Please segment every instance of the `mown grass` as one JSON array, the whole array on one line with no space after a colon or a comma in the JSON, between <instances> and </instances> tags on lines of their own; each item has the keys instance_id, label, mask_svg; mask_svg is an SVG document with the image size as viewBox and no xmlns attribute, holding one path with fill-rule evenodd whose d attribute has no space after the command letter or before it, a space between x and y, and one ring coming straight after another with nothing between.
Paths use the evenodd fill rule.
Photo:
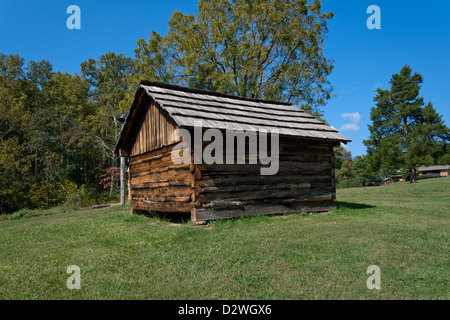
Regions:
<instances>
[{"instance_id":1,"label":"mown grass","mask_svg":"<svg viewBox=\"0 0 450 320\"><path fill-rule=\"evenodd\" d=\"M382 187L338 190L338 210L330 213L310 216L298 214L278 217L257 217L215 222L206 227L194 227L191 223L173 224L160 219L141 216L129 216L129 207L118 207L0 222L0 298L5 299L449 299L449 241L450 177L421 181L416 185L398 184ZM69 264L81 267L81 290L68 290L66 286L68 275L66 271ZM381 268L381 290L367 290L366 281L369 276L366 271L371 264Z\"/></svg>"}]
</instances>

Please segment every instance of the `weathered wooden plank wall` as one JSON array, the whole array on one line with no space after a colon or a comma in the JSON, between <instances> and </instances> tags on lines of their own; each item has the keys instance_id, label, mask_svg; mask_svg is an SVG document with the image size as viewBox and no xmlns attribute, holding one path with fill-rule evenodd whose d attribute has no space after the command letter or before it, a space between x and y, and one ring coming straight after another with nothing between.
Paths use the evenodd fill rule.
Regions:
<instances>
[{"instance_id":1,"label":"weathered wooden plank wall","mask_svg":"<svg viewBox=\"0 0 450 320\"><path fill-rule=\"evenodd\" d=\"M173 131L177 128L177 126L171 117L155 103L149 99L146 100L145 113L141 120L139 129L136 135L135 142L133 145L130 156L133 157L171 144L177 141L171 139Z\"/></svg>"}]
</instances>

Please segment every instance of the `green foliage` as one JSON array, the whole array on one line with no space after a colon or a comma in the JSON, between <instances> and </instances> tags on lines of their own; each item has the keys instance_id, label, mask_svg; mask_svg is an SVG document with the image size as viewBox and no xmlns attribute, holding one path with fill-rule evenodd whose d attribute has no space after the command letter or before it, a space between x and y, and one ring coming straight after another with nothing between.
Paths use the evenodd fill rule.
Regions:
<instances>
[{"instance_id":1,"label":"green foliage","mask_svg":"<svg viewBox=\"0 0 450 320\"><path fill-rule=\"evenodd\" d=\"M111 157L111 165L116 165L116 157L113 152L117 143L121 127L120 126L119 118L122 114L127 112L132 102L133 96L126 94L136 89L131 80L135 73L135 63L132 58L126 57L122 54L117 55L112 52L108 52L100 57L99 60L90 59L81 64L81 71L84 78L90 85L92 90L92 97L98 113L90 119L90 129L91 143L95 143L100 150L104 157Z\"/></svg>"},{"instance_id":2,"label":"green foliage","mask_svg":"<svg viewBox=\"0 0 450 320\"><path fill-rule=\"evenodd\" d=\"M9 220L17 220L19 219L33 217L35 214L33 210L26 209L22 209L18 211L9 216Z\"/></svg>"},{"instance_id":3,"label":"green foliage","mask_svg":"<svg viewBox=\"0 0 450 320\"><path fill-rule=\"evenodd\" d=\"M112 150L118 130L117 117L111 119L107 111L116 100L124 99L129 71L123 71L122 78L115 73L127 64L133 65L132 61L120 55L107 54L97 62L86 63L86 74L81 76L53 71L52 65L47 61L31 61L25 64L24 59L17 55L5 55L0 53L0 186L0 213L10 213L26 207L39 208L46 208L63 203L69 198L66 188L70 182L70 193L75 193L75 185L83 185L98 186L98 178L105 167L113 165ZM106 153L105 145L109 148ZM122 111L117 108L116 113Z\"/></svg>"},{"instance_id":4,"label":"green foliage","mask_svg":"<svg viewBox=\"0 0 450 320\"><path fill-rule=\"evenodd\" d=\"M74 194L65 201L64 207L69 209L87 207L97 204L102 203L108 202L111 200L117 200L117 195L118 194L114 193L110 196L109 192L103 192L97 188L92 187L84 185L79 188L78 192Z\"/></svg>"},{"instance_id":5,"label":"green foliage","mask_svg":"<svg viewBox=\"0 0 450 320\"><path fill-rule=\"evenodd\" d=\"M31 203L33 208L44 209L63 203L72 196L77 193L77 185L70 181L66 180L62 182L58 182L54 185L50 185L45 183L37 183L32 185L30 191L30 197Z\"/></svg>"},{"instance_id":6,"label":"green foliage","mask_svg":"<svg viewBox=\"0 0 450 320\"><path fill-rule=\"evenodd\" d=\"M450 140L450 131L443 121L442 116L438 114L431 103L425 105L424 100L419 94L423 78L418 72L413 74L410 66L406 65L401 70L399 74L394 74L390 80L391 88L387 90L377 89L377 94L374 99L377 105L371 108L371 116L372 124L368 126L371 134L364 142L368 149L368 162L373 172L387 172L394 173L401 168L408 168L412 183L416 178L416 166L424 164L431 164L444 152L446 143Z\"/></svg>"},{"instance_id":7,"label":"green foliage","mask_svg":"<svg viewBox=\"0 0 450 320\"><path fill-rule=\"evenodd\" d=\"M78 192L74 194L64 202L63 207L67 209L73 209L87 207L97 204L110 203L115 203L119 201L119 197L120 195L116 192L103 191L98 188L89 186L88 185L84 185L79 188Z\"/></svg>"},{"instance_id":8,"label":"green foliage","mask_svg":"<svg viewBox=\"0 0 450 320\"><path fill-rule=\"evenodd\" d=\"M355 180L355 173L353 169L353 162L351 152L347 150L344 147L340 146L334 149L335 161L335 178L338 187L342 181L345 186L345 181L351 180L351 181Z\"/></svg>"},{"instance_id":9,"label":"green foliage","mask_svg":"<svg viewBox=\"0 0 450 320\"><path fill-rule=\"evenodd\" d=\"M446 145L446 153L445 153L440 156L436 162L437 165L450 165L450 143L449 143L447 144Z\"/></svg>"},{"instance_id":10,"label":"green foliage","mask_svg":"<svg viewBox=\"0 0 450 320\"><path fill-rule=\"evenodd\" d=\"M350 158L349 160L345 160L342 164L341 168L335 170L335 177L337 182L341 181L346 180L354 176L355 174L353 170L353 166L352 161Z\"/></svg>"},{"instance_id":11,"label":"green foliage","mask_svg":"<svg viewBox=\"0 0 450 320\"><path fill-rule=\"evenodd\" d=\"M353 160L353 170L355 175L360 181L363 185L367 184L372 180L378 177L376 172L373 172L370 167L368 163L368 159L367 156L356 156Z\"/></svg>"},{"instance_id":12,"label":"green foliage","mask_svg":"<svg viewBox=\"0 0 450 320\"><path fill-rule=\"evenodd\" d=\"M362 187L362 182L359 178L355 177L351 177L339 181L336 183L336 187L337 189L352 188Z\"/></svg>"},{"instance_id":13,"label":"green foliage","mask_svg":"<svg viewBox=\"0 0 450 320\"><path fill-rule=\"evenodd\" d=\"M377 173L372 171L368 163L368 156L357 156L353 158L350 151L347 150L341 146L334 149L335 155L335 170L336 188L345 188L360 187L368 184L371 180L379 177Z\"/></svg>"},{"instance_id":14,"label":"green foliage","mask_svg":"<svg viewBox=\"0 0 450 320\"><path fill-rule=\"evenodd\" d=\"M139 73L150 79L184 85L195 88L207 89L245 97L258 98L296 103L315 115L322 115L321 109L332 96L332 87L327 78L333 68L333 62L325 58L323 53L328 21L333 17L333 13L322 13L320 0L305 1L287 0L259 0L255 1L237 0L233 1L213 0L199 0L199 15L186 15L176 10L169 23L169 32L163 37L152 31L148 41L139 39L136 51L136 63Z\"/></svg>"}]
</instances>

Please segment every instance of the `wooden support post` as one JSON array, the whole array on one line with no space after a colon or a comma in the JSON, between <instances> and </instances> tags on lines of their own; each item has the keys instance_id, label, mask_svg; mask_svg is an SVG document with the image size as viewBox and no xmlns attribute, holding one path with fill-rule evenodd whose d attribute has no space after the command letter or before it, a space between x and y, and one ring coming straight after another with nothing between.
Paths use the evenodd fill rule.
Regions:
<instances>
[{"instance_id":1,"label":"wooden support post","mask_svg":"<svg viewBox=\"0 0 450 320\"><path fill-rule=\"evenodd\" d=\"M335 174L335 160L334 149L332 145L331 144L329 148L331 155L330 159L331 167L331 180L332 196L332 200L336 205L336 193Z\"/></svg>"},{"instance_id":2,"label":"wooden support post","mask_svg":"<svg viewBox=\"0 0 450 320\"><path fill-rule=\"evenodd\" d=\"M125 164L126 160L125 157L120 157L120 203L121 205L125 205L125 189L126 181Z\"/></svg>"},{"instance_id":3,"label":"wooden support post","mask_svg":"<svg viewBox=\"0 0 450 320\"><path fill-rule=\"evenodd\" d=\"M192 208L191 211L191 221L192 221L194 225L198 226L199 225L206 225L207 223L207 221L205 220L197 220L197 210L196 208Z\"/></svg>"}]
</instances>

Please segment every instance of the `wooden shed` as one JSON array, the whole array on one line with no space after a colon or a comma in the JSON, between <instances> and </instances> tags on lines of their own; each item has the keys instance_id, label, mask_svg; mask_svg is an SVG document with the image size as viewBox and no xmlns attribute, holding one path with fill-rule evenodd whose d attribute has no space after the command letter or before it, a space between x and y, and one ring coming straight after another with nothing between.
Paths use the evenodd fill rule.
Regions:
<instances>
[{"instance_id":1,"label":"wooden shed","mask_svg":"<svg viewBox=\"0 0 450 320\"><path fill-rule=\"evenodd\" d=\"M336 208L333 147L349 140L332 128L290 104L237 97L209 91L200 90L153 82L143 81L140 85L121 132L115 152L129 158L129 188L132 214L142 211L171 213L178 212L190 213L193 222L199 224L218 219L259 214L281 214L299 211L310 212L330 211ZM174 164L171 151L178 146L182 138L173 132L177 129L185 129L194 135L200 119L203 132L211 128L220 130L225 136L227 132L235 130L266 130L270 133L275 128L279 133L278 172L272 175L262 175L260 170L268 165L251 162L250 152L243 163L208 164L204 161L195 163L194 154L200 148L192 143L190 156L191 163ZM200 143L202 149L207 147L209 142ZM246 141L247 149L250 140Z\"/></svg>"}]
</instances>

